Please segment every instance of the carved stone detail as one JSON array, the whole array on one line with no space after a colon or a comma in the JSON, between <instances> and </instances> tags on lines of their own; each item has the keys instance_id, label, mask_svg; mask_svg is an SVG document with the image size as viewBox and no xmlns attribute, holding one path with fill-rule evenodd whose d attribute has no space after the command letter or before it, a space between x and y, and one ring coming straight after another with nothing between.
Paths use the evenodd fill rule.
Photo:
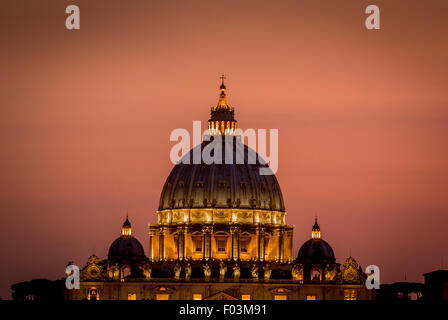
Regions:
<instances>
[{"instance_id":1,"label":"carved stone detail","mask_svg":"<svg viewBox=\"0 0 448 320\"><path fill-rule=\"evenodd\" d=\"M233 275L234 281L238 282L240 277L240 268L238 264L235 264L233 268Z\"/></svg>"},{"instance_id":2,"label":"carved stone detail","mask_svg":"<svg viewBox=\"0 0 448 320\"><path fill-rule=\"evenodd\" d=\"M88 259L86 266L81 270L80 275L80 280L83 281L103 281L108 279L109 278L106 271L100 263L100 262L99 258L95 255L91 255Z\"/></svg>"},{"instance_id":3,"label":"carved stone detail","mask_svg":"<svg viewBox=\"0 0 448 320\"><path fill-rule=\"evenodd\" d=\"M351 257L347 258L343 265L343 268L340 275L340 280L344 283L361 283L365 280L365 276L361 268L357 263L355 259Z\"/></svg>"}]
</instances>

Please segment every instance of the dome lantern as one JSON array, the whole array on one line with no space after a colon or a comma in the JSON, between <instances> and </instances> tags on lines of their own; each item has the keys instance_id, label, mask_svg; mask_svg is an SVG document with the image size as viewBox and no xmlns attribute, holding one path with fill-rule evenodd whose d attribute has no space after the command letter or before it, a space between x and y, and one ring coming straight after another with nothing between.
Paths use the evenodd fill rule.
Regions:
<instances>
[{"instance_id":1,"label":"dome lantern","mask_svg":"<svg viewBox=\"0 0 448 320\"><path fill-rule=\"evenodd\" d=\"M234 135L236 131L237 126L237 122L234 118L234 108L230 107L227 101L226 94L226 87L224 83L225 76L222 74L221 79L220 93L218 102L216 106L211 108L211 116L208 122L208 128L210 135Z\"/></svg>"},{"instance_id":2,"label":"dome lantern","mask_svg":"<svg viewBox=\"0 0 448 320\"><path fill-rule=\"evenodd\" d=\"M315 222L312 228L311 234L311 238L314 239L321 239L321 233L320 228L317 222L317 215L315 218Z\"/></svg>"},{"instance_id":3,"label":"dome lantern","mask_svg":"<svg viewBox=\"0 0 448 320\"><path fill-rule=\"evenodd\" d=\"M122 236L132 236L132 230L130 221L128 219L128 212L126 215L126 219L124 223L123 222L122 231Z\"/></svg>"}]
</instances>

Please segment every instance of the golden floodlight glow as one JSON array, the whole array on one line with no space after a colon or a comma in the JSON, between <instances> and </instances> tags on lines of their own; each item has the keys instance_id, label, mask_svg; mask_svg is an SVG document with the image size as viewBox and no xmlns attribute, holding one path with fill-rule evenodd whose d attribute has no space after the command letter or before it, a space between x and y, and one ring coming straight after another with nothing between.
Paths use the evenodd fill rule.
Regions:
<instances>
[{"instance_id":1,"label":"golden floodlight glow","mask_svg":"<svg viewBox=\"0 0 448 320\"><path fill-rule=\"evenodd\" d=\"M321 233L320 228L317 222L317 216L315 219L315 223L312 228L311 234L311 238L314 239L321 239Z\"/></svg>"},{"instance_id":2,"label":"golden floodlight glow","mask_svg":"<svg viewBox=\"0 0 448 320\"><path fill-rule=\"evenodd\" d=\"M312 240L313 239L319 239L321 238L321 234L320 231L314 231L314 229L311 233Z\"/></svg>"},{"instance_id":3,"label":"golden floodlight glow","mask_svg":"<svg viewBox=\"0 0 448 320\"><path fill-rule=\"evenodd\" d=\"M122 236L132 236L132 230L131 225L128 219L128 215L127 213L125 222L123 223L122 230Z\"/></svg>"},{"instance_id":4,"label":"golden floodlight glow","mask_svg":"<svg viewBox=\"0 0 448 320\"><path fill-rule=\"evenodd\" d=\"M132 235L132 231L131 228L122 228L122 235L126 236L130 236Z\"/></svg>"},{"instance_id":5,"label":"golden floodlight glow","mask_svg":"<svg viewBox=\"0 0 448 320\"><path fill-rule=\"evenodd\" d=\"M128 293L128 300L137 300L136 297L136 293Z\"/></svg>"},{"instance_id":6,"label":"golden floodlight glow","mask_svg":"<svg viewBox=\"0 0 448 320\"><path fill-rule=\"evenodd\" d=\"M221 76L222 83L220 87L220 93L218 102L216 106L211 108L211 117L208 122L208 126L209 134L214 135L235 135L237 126L237 122L234 118L234 109L230 107L227 101L226 94L226 87L224 83L225 76Z\"/></svg>"}]
</instances>

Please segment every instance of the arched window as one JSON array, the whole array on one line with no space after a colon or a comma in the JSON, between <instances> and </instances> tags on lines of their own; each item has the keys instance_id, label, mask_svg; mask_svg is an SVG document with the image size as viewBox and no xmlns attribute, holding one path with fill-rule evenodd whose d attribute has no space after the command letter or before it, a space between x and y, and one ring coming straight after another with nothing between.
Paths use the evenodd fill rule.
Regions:
<instances>
[{"instance_id":1,"label":"arched window","mask_svg":"<svg viewBox=\"0 0 448 320\"><path fill-rule=\"evenodd\" d=\"M131 274L130 269L130 267L129 266L125 266L124 268L123 266L122 273L122 277L124 278L130 275Z\"/></svg>"},{"instance_id":2,"label":"arched window","mask_svg":"<svg viewBox=\"0 0 448 320\"><path fill-rule=\"evenodd\" d=\"M311 280L321 280L321 273L319 269L315 268L314 268L311 273Z\"/></svg>"},{"instance_id":3,"label":"arched window","mask_svg":"<svg viewBox=\"0 0 448 320\"><path fill-rule=\"evenodd\" d=\"M88 289L87 299L90 300L99 300L99 291L96 287L92 287Z\"/></svg>"}]
</instances>

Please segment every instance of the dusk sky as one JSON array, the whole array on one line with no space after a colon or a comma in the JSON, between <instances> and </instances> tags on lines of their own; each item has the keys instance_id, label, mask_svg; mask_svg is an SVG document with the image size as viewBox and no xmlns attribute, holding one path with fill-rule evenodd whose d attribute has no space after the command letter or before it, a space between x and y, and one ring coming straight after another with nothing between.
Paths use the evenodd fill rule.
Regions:
<instances>
[{"instance_id":1,"label":"dusk sky","mask_svg":"<svg viewBox=\"0 0 448 320\"><path fill-rule=\"evenodd\" d=\"M72 259L81 268L93 252L104 260L111 242L118 237L128 209L134 233L148 252L148 223L157 223L156 212L162 187L173 166L168 155L174 143L169 141L170 132L178 127L192 131L192 120L201 120L205 130L211 107L218 101L219 76L225 73L228 97L240 128L279 129L279 169L277 173L287 212L286 223L294 226L294 253L309 237L316 213L325 240L332 245L338 262L342 263L351 254L363 268L372 263L380 267L381 283L408 281L423 282L422 273L448 267L448 92L447 88L448 62L448 4L446 0L415 1L293 0L238 0L78 1L72 0L34 1L9 0L0 2L0 107L1 171L0 298L11 299L10 284L37 278L57 279L63 277L66 264ZM375 3L381 10L381 30L366 30L364 8ZM65 29L65 6L77 4L81 12L81 30Z\"/></svg>"}]
</instances>

